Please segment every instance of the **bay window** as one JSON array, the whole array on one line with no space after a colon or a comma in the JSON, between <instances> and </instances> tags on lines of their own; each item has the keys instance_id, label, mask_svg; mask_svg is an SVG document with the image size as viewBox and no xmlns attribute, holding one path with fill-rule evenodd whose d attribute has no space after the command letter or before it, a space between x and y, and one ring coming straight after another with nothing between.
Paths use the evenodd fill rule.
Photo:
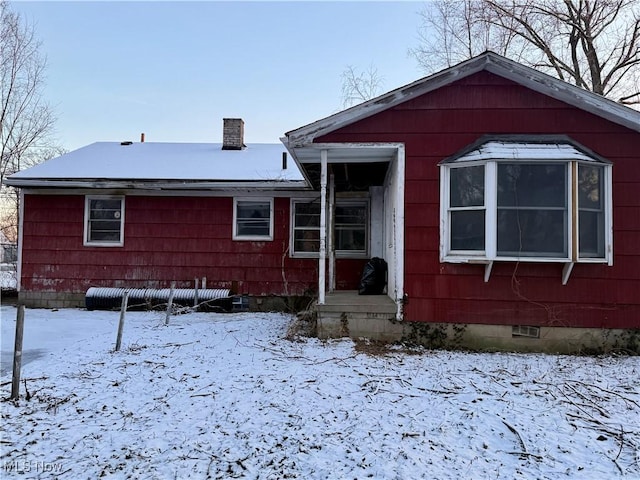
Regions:
<instances>
[{"instance_id":1,"label":"bay window","mask_svg":"<svg viewBox=\"0 0 640 480\"><path fill-rule=\"evenodd\" d=\"M583 262L612 263L611 190L611 164L593 154L587 154L570 143L550 144L490 141L482 144L475 149L441 163L441 262L470 262L489 263L498 260L556 262L570 263Z\"/></svg>"}]
</instances>

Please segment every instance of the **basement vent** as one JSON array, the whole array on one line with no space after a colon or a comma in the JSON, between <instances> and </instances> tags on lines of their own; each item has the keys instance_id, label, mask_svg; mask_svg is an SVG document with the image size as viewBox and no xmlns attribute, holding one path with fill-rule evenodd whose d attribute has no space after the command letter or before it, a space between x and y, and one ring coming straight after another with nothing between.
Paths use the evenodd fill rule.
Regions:
<instances>
[{"instance_id":1,"label":"basement vent","mask_svg":"<svg viewBox=\"0 0 640 480\"><path fill-rule=\"evenodd\" d=\"M530 326L512 326L512 337L540 338L540 327Z\"/></svg>"}]
</instances>

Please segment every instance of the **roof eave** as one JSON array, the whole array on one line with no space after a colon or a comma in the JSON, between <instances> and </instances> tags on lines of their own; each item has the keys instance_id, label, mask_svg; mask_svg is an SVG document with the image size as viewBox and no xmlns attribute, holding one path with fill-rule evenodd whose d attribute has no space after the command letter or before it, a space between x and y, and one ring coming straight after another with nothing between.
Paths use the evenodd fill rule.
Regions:
<instances>
[{"instance_id":1,"label":"roof eave","mask_svg":"<svg viewBox=\"0 0 640 480\"><path fill-rule=\"evenodd\" d=\"M164 180L138 180L140 181L121 179L55 179L33 178L29 179L9 178L4 181L8 185L21 188L72 188L95 189L124 189L147 190L231 190L247 188L271 190L286 190L308 188L308 184L303 180L271 180L249 181L198 181L180 180L176 181Z\"/></svg>"},{"instance_id":2,"label":"roof eave","mask_svg":"<svg viewBox=\"0 0 640 480\"><path fill-rule=\"evenodd\" d=\"M640 132L640 113L632 109L589 91L583 89L491 52L485 53L449 68L332 115L292 131L285 134L291 148L311 143L317 138L350 124L447 85L481 71L485 70L555 99L564 102L631 129Z\"/></svg>"},{"instance_id":3,"label":"roof eave","mask_svg":"<svg viewBox=\"0 0 640 480\"><path fill-rule=\"evenodd\" d=\"M290 144L288 137L285 136L280 138L281 141L294 160L298 169L302 174L305 179L305 183L309 186L313 184L311 180L308 175L307 169L303 167L300 161L295 148Z\"/></svg>"}]
</instances>

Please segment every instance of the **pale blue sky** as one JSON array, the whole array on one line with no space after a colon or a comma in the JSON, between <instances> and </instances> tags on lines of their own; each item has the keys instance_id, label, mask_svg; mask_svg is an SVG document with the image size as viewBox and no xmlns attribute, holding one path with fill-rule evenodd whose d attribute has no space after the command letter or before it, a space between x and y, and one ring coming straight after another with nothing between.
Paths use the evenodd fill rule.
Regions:
<instances>
[{"instance_id":1,"label":"pale blue sky","mask_svg":"<svg viewBox=\"0 0 640 480\"><path fill-rule=\"evenodd\" d=\"M240 117L245 119L245 142L275 142L287 131L341 110L341 74L349 64L363 70L374 64L384 79L383 92L413 81L424 75L407 51L418 43L419 11L425 4L418 2L28 2L12 2L12 8L34 24L48 62L45 95L57 113L57 139L62 146L70 150L97 141L139 140L141 132L145 132L147 141L180 142L220 142L223 117Z\"/></svg>"}]
</instances>

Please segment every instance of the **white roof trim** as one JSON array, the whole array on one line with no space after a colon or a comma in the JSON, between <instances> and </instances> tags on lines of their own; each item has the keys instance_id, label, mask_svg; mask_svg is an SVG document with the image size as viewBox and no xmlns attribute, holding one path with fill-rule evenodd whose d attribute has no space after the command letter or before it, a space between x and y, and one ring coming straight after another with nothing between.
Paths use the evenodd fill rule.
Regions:
<instances>
[{"instance_id":1,"label":"white roof trim","mask_svg":"<svg viewBox=\"0 0 640 480\"><path fill-rule=\"evenodd\" d=\"M485 135L473 143L462 149L453 155L441 161L438 165L460 162L479 162L487 160L528 160L537 161L560 160L574 160L594 163L610 164L611 162L565 135Z\"/></svg>"},{"instance_id":2,"label":"white roof trim","mask_svg":"<svg viewBox=\"0 0 640 480\"><path fill-rule=\"evenodd\" d=\"M250 189L273 190L285 190L308 189L309 187L305 180L258 181L222 181L212 182L193 180L158 181L154 180L131 180L123 179L119 180L101 179L63 179L31 178L27 179L14 178L6 179L6 183L12 186L28 188L76 188L109 189L162 190L241 190Z\"/></svg>"},{"instance_id":3,"label":"white roof trim","mask_svg":"<svg viewBox=\"0 0 640 480\"><path fill-rule=\"evenodd\" d=\"M301 146L312 142L316 138L345 126L442 87L483 70L488 71L545 95L556 99L633 130L640 132L640 113L632 109L589 91L580 88L531 68L523 65L492 52L487 52L452 67L399 88L360 104L310 124L286 133L287 141L290 147Z\"/></svg>"},{"instance_id":4,"label":"white roof trim","mask_svg":"<svg viewBox=\"0 0 640 480\"><path fill-rule=\"evenodd\" d=\"M535 161L558 160L577 160L589 162L597 162L598 160L584 153L573 146L568 144L546 143L526 143L494 141L489 141L448 163L469 162L488 160L531 160Z\"/></svg>"}]
</instances>

